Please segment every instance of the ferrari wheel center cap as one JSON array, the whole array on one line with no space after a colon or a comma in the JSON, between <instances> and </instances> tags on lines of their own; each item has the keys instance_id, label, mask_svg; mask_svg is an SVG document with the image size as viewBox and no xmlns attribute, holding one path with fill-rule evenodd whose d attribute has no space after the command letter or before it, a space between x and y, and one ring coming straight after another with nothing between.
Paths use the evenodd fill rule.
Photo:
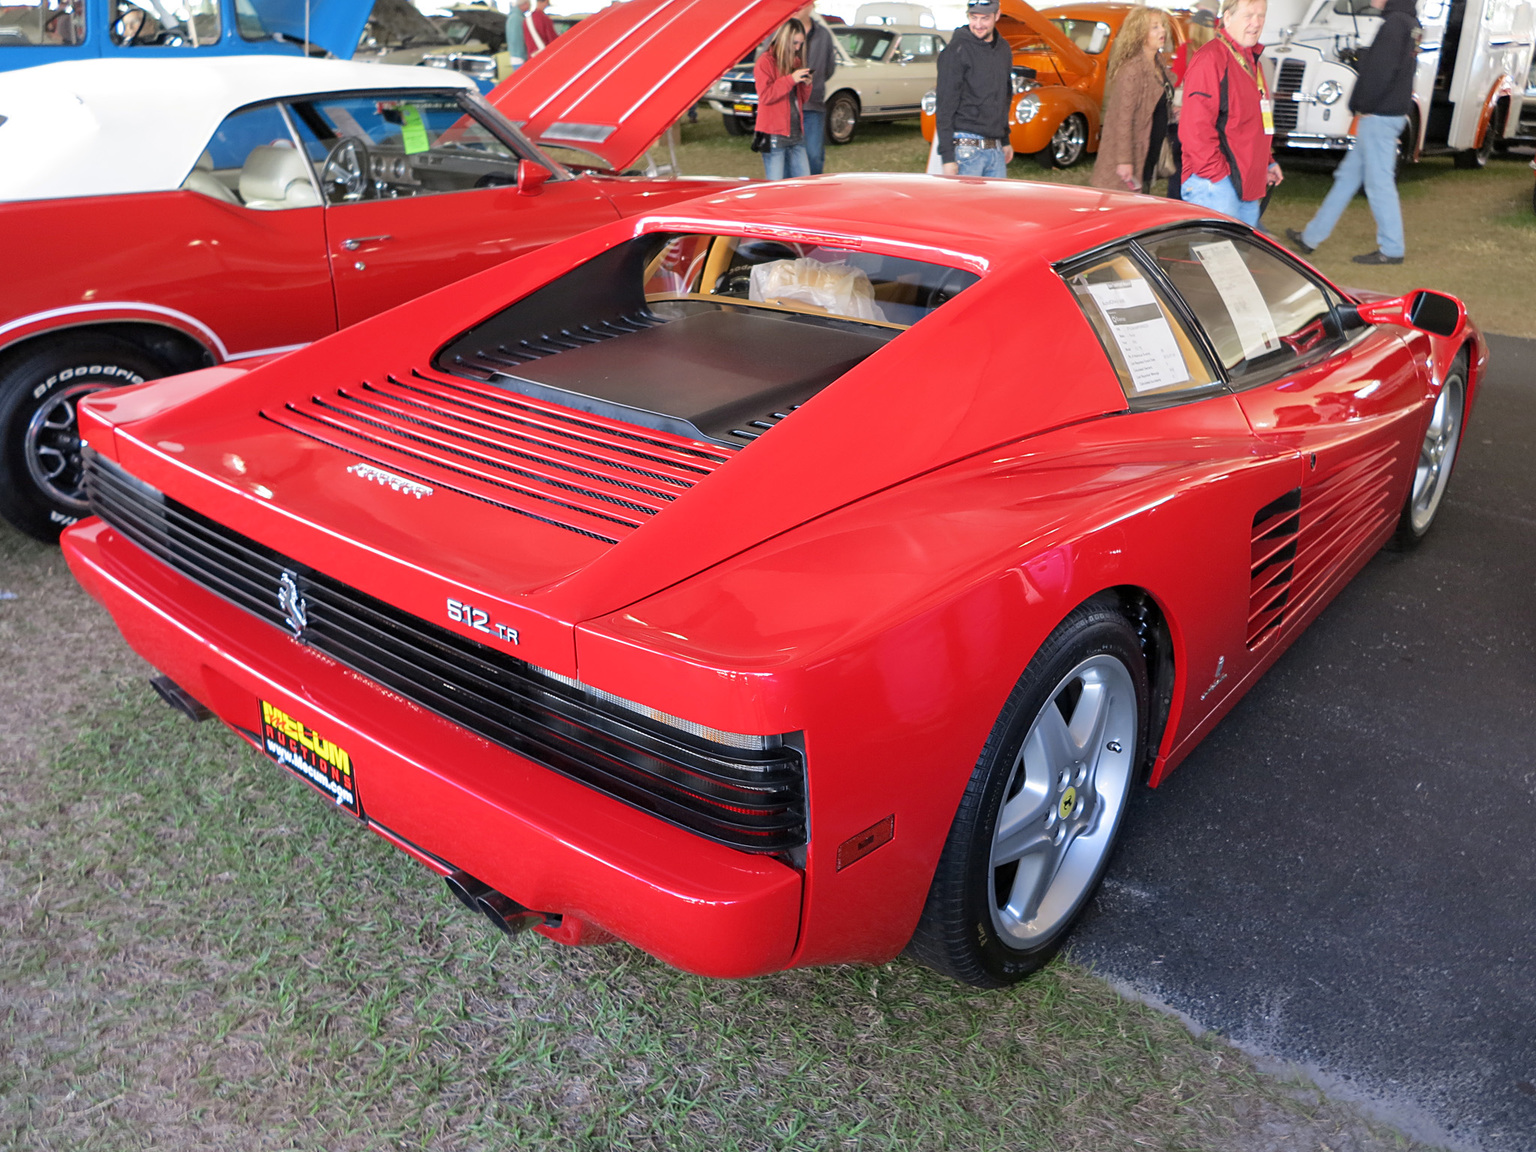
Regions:
<instances>
[{"instance_id":1,"label":"ferrari wheel center cap","mask_svg":"<svg viewBox=\"0 0 1536 1152\"><path fill-rule=\"evenodd\" d=\"M1062 794L1059 802L1058 813L1062 819L1068 818L1072 813L1075 807L1077 796L1076 788L1068 786Z\"/></svg>"}]
</instances>

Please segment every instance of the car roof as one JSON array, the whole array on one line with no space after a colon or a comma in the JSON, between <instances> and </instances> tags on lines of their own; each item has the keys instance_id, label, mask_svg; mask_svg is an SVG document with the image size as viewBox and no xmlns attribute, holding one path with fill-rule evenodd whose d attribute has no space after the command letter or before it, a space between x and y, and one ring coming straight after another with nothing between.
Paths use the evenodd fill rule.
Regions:
<instances>
[{"instance_id":1,"label":"car roof","mask_svg":"<svg viewBox=\"0 0 1536 1152\"><path fill-rule=\"evenodd\" d=\"M0 200L26 200L167 190L179 187L223 119L238 108L278 98L370 89L473 90L472 81L450 70L288 57L268 54L197 59L90 59L52 63L0 75L0 151L8 160L0 169Z\"/></svg>"},{"instance_id":2,"label":"car roof","mask_svg":"<svg viewBox=\"0 0 1536 1152\"><path fill-rule=\"evenodd\" d=\"M928 176L924 174L865 173L821 176L745 186L693 200L647 217L642 227L652 230L746 230L753 236L824 243L835 248L860 238L907 250L913 258L985 270L1036 258L1052 264L1145 230L1183 222L1217 219L1230 226L1231 220L1183 202L1081 186L1040 182Z\"/></svg>"}]
</instances>

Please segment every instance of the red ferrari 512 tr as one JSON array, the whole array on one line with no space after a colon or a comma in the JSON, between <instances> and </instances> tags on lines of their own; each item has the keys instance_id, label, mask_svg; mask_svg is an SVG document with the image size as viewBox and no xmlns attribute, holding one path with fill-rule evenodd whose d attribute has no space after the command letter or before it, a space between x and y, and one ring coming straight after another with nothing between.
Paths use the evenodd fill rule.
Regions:
<instances>
[{"instance_id":1,"label":"red ferrari 512 tr","mask_svg":"<svg viewBox=\"0 0 1536 1152\"><path fill-rule=\"evenodd\" d=\"M966 982L997 986L1025 976L1055 952L1104 872L1133 786L1159 783L1382 544L1422 538L1440 506L1487 349L1455 299L1428 291L1388 300L1347 293L1249 229L1178 203L1083 188L913 176L866 176L747 186L608 225L485 272L252 371L233 364L94 396L81 405L92 518L64 533L67 560L186 711L210 710L260 750L430 868L497 923L574 944L617 936L686 970L725 977L910 954Z\"/></svg>"}]
</instances>

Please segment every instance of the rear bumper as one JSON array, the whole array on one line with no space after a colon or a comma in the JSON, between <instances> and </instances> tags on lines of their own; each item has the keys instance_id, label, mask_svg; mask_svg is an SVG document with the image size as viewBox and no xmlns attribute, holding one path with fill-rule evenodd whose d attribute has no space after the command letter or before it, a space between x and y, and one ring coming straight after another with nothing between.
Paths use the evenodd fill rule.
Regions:
<instances>
[{"instance_id":1,"label":"rear bumper","mask_svg":"<svg viewBox=\"0 0 1536 1152\"><path fill-rule=\"evenodd\" d=\"M248 739L257 740L264 699L349 755L364 823L439 871L461 868L528 907L566 917L555 938L576 941L592 927L606 930L678 968L710 977L743 977L783 969L795 950L801 914L802 876L776 860L735 851L671 826L520 757L394 695L173 572L99 520L90 519L65 533L64 553L77 579L106 607L132 648Z\"/></svg>"}]
</instances>

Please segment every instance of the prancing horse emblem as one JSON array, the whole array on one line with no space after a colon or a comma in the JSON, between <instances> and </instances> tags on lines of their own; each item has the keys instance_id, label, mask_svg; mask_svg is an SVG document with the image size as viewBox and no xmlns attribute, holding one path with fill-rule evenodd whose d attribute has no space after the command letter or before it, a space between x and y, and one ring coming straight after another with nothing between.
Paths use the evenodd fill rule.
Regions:
<instances>
[{"instance_id":1,"label":"prancing horse emblem","mask_svg":"<svg viewBox=\"0 0 1536 1152\"><path fill-rule=\"evenodd\" d=\"M285 616L288 625L296 637L301 635L307 624L306 603L299 590L295 574L290 570L283 570L279 578L277 594L278 606Z\"/></svg>"}]
</instances>

